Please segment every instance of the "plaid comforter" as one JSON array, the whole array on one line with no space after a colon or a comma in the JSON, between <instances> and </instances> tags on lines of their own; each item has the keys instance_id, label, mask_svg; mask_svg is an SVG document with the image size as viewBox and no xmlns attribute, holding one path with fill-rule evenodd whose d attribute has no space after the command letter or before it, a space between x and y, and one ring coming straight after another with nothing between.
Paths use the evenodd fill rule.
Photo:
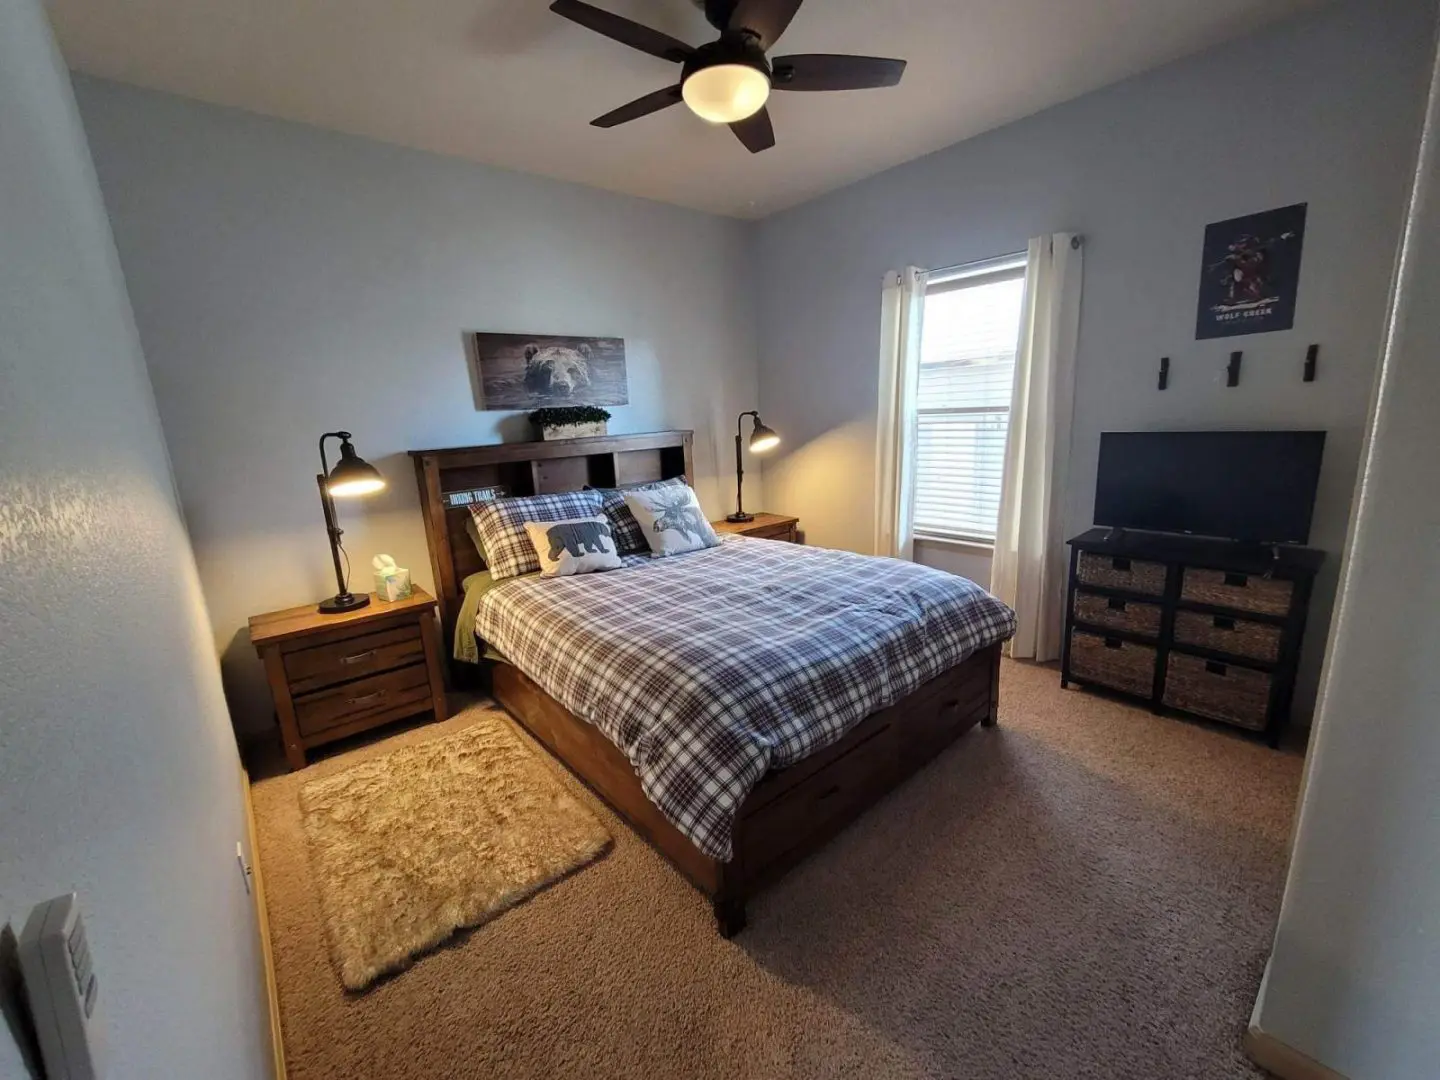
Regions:
<instances>
[{"instance_id":1,"label":"plaid comforter","mask_svg":"<svg viewBox=\"0 0 1440 1080\"><path fill-rule=\"evenodd\" d=\"M738 536L715 548L659 559L630 555L621 570L554 579L522 578L499 582L479 602L477 632L575 715L594 724L624 752L636 770L648 798L707 855L728 861L735 813L769 769L790 765L839 740L866 716L897 701L981 648L1009 637L1015 628L1011 609L968 580L911 563Z\"/></svg>"}]
</instances>

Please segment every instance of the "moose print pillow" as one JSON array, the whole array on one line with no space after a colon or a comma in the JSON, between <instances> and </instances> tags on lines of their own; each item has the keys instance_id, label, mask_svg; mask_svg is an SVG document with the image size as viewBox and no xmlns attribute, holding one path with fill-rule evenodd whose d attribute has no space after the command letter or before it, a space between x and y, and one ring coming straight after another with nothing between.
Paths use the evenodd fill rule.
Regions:
<instances>
[{"instance_id":1,"label":"moose print pillow","mask_svg":"<svg viewBox=\"0 0 1440 1080\"><path fill-rule=\"evenodd\" d=\"M540 564L542 577L566 576L620 568L623 563L618 553L611 523L603 516L547 522L526 522L524 526Z\"/></svg>"},{"instance_id":2,"label":"moose print pillow","mask_svg":"<svg viewBox=\"0 0 1440 1080\"><path fill-rule=\"evenodd\" d=\"M694 491L687 485L674 485L658 488L623 491L624 501L639 524L652 552L659 557L718 546L721 542L703 514Z\"/></svg>"}]
</instances>

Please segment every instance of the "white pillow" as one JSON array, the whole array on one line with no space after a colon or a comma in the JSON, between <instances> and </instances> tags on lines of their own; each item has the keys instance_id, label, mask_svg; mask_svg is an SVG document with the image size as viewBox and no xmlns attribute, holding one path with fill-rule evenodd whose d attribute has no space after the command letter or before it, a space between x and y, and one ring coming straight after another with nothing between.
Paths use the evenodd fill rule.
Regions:
<instances>
[{"instance_id":1,"label":"white pillow","mask_svg":"<svg viewBox=\"0 0 1440 1080\"><path fill-rule=\"evenodd\" d=\"M620 568L622 564L609 520L604 515L547 522L524 522L524 528L534 548L541 570L541 577L566 576Z\"/></svg>"},{"instance_id":2,"label":"white pillow","mask_svg":"<svg viewBox=\"0 0 1440 1080\"><path fill-rule=\"evenodd\" d=\"M623 491L624 501L637 521L653 553L662 556L692 551L719 545L721 541L705 518L694 492L688 485L675 485L659 488Z\"/></svg>"}]
</instances>

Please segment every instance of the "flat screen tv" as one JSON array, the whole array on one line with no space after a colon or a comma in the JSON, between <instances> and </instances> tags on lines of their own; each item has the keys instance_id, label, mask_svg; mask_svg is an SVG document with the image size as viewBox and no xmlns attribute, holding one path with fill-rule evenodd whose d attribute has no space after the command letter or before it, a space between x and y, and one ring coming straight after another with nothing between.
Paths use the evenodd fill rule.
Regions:
<instances>
[{"instance_id":1,"label":"flat screen tv","mask_svg":"<svg viewBox=\"0 0 1440 1080\"><path fill-rule=\"evenodd\" d=\"M1315 431L1183 432L1111 432L1102 434L1096 494L1095 519L1096 525L1221 538L1258 543L1307 543L1326 433Z\"/></svg>"}]
</instances>

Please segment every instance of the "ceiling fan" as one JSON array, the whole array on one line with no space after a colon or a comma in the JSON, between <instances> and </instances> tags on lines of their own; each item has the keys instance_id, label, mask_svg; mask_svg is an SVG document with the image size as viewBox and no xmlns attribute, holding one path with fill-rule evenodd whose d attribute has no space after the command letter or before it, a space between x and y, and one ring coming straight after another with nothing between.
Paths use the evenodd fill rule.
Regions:
<instances>
[{"instance_id":1,"label":"ceiling fan","mask_svg":"<svg viewBox=\"0 0 1440 1080\"><path fill-rule=\"evenodd\" d=\"M748 150L755 154L775 145L774 131L766 105L771 90L802 91L831 91L887 87L899 84L907 63L903 60L832 54L799 54L768 59L766 54L794 18L803 0L694 0L721 35L717 40L696 48L668 35L579 0L554 0L550 10L591 30L653 56L683 65L679 83L643 96L592 121L593 126L608 128L649 115L683 100L695 114L712 123L728 124Z\"/></svg>"}]
</instances>

